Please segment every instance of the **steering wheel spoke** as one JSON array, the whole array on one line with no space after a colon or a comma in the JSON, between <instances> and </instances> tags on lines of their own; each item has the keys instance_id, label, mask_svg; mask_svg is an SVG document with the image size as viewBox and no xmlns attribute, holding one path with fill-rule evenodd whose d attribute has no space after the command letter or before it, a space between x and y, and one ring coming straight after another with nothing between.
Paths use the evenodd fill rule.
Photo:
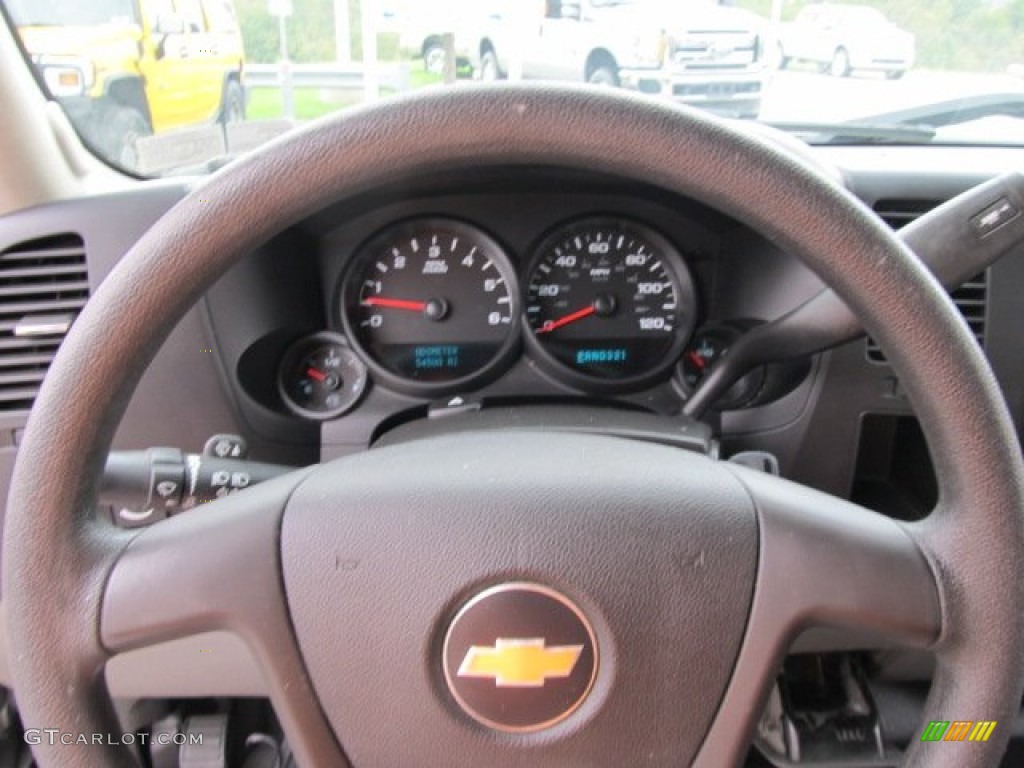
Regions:
<instances>
[{"instance_id":1,"label":"steering wheel spoke","mask_svg":"<svg viewBox=\"0 0 1024 768\"><path fill-rule=\"evenodd\" d=\"M736 467L734 472L749 491L758 513L760 544L758 574L749 622L732 681L696 765L720 765L740 762L784 655L802 631L820 627L852 630L868 648L876 644L926 648L936 643L943 627L937 580L911 529L852 503L770 475Z\"/></svg>"},{"instance_id":2,"label":"steering wheel spoke","mask_svg":"<svg viewBox=\"0 0 1024 768\"><path fill-rule=\"evenodd\" d=\"M310 472L304 469L275 479L247 491L212 502L141 532L121 553L109 574L103 598L100 627L102 645L113 654L214 630L233 631L246 642L263 671L276 712L292 748L303 765L344 765L344 759L321 713L294 639L282 586L279 544L281 521L288 499Z\"/></svg>"},{"instance_id":3,"label":"steering wheel spoke","mask_svg":"<svg viewBox=\"0 0 1024 768\"><path fill-rule=\"evenodd\" d=\"M254 640L279 613L284 618L284 604L280 586L277 533L287 499L306 473L299 471L249 491L212 502L143 531L123 550L107 580L101 619L101 640L110 653L122 652L208 631L229 630Z\"/></svg>"},{"instance_id":4,"label":"steering wheel spoke","mask_svg":"<svg viewBox=\"0 0 1024 768\"><path fill-rule=\"evenodd\" d=\"M736 472L753 497L758 510L761 540L757 593L752 611L750 633L769 634L788 641L805 628L820 626L859 630L870 636L914 647L928 647L937 640L942 626L938 587L933 572L909 528L842 499L765 474L737 468Z\"/></svg>"}]
</instances>

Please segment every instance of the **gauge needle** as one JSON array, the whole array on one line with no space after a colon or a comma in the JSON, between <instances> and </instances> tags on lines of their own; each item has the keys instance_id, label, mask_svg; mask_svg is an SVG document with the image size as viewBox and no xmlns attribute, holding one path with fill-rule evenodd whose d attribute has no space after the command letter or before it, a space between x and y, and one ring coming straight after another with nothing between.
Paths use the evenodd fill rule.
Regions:
<instances>
[{"instance_id":1,"label":"gauge needle","mask_svg":"<svg viewBox=\"0 0 1024 768\"><path fill-rule=\"evenodd\" d=\"M707 361L694 350L689 350L688 357L693 364L700 370L706 369L707 365Z\"/></svg>"},{"instance_id":2,"label":"gauge needle","mask_svg":"<svg viewBox=\"0 0 1024 768\"><path fill-rule=\"evenodd\" d=\"M318 382L323 383L327 378L327 374L317 369L312 367L308 367L306 373L310 377Z\"/></svg>"},{"instance_id":3,"label":"gauge needle","mask_svg":"<svg viewBox=\"0 0 1024 768\"><path fill-rule=\"evenodd\" d=\"M421 312L425 310L427 306L427 302L396 299L387 298L378 296L372 296L362 300L362 306L373 307L379 307Z\"/></svg>"},{"instance_id":4,"label":"gauge needle","mask_svg":"<svg viewBox=\"0 0 1024 768\"><path fill-rule=\"evenodd\" d=\"M546 321L535 333L547 333L566 325L594 314L596 310L593 304L592 304L580 310L579 310L553 321Z\"/></svg>"}]
</instances>

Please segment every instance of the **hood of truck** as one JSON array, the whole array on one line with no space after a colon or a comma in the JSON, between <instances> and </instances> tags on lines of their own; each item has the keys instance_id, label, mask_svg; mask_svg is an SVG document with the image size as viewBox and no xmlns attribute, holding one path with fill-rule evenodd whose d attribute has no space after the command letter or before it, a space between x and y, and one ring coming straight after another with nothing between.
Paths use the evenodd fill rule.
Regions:
<instances>
[{"instance_id":1,"label":"hood of truck","mask_svg":"<svg viewBox=\"0 0 1024 768\"><path fill-rule=\"evenodd\" d=\"M94 62L115 59L138 57L139 53L138 45L141 35L138 26L131 24L108 24L92 26L38 26L20 27L18 31L27 52L33 57L71 57L88 59Z\"/></svg>"},{"instance_id":2,"label":"hood of truck","mask_svg":"<svg viewBox=\"0 0 1024 768\"><path fill-rule=\"evenodd\" d=\"M644 26L649 28L653 26L674 36L696 33L719 32L743 32L758 31L766 25L766 20L752 12L737 8L722 6L709 2L642 2L617 5L595 9L595 15L600 14L608 19L630 27Z\"/></svg>"}]
</instances>

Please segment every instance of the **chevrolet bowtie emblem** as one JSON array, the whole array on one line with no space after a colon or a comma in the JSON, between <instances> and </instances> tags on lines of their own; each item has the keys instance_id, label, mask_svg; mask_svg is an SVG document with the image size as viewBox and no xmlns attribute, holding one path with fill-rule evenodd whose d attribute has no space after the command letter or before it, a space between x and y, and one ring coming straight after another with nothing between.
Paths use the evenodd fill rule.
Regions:
<instances>
[{"instance_id":1,"label":"chevrolet bowtie emblem","mask_svg":"<svg viewBox=\"0 0 1024 768\"><path fill-rule=\"evenodd\" d=\"M441 649L444 680L455 704L467 715L489 728L509 733L528 733L550 728L570 717L588 696L598 672L598 647L596 635L585 615L568 597L546 585L528 582L507 582L484 589L466 601L451 620Z\"/></svg>"},{"instance_id":2,"label":"chevrolet bowtie emblem","mask_svg":"<svg viewBox=\"0 0 1024 768\"><path fill-rule=\"evenodd\" d=\"M489 678L494 680L496 687L523 687L530 688L543 687L548 679L569 677L573 670L583 649L583 645L570 645L546 647L544 638L509 639L499 638L493 647L471 645L457 673L458 678Z\"/></svg>"}]
</instances>

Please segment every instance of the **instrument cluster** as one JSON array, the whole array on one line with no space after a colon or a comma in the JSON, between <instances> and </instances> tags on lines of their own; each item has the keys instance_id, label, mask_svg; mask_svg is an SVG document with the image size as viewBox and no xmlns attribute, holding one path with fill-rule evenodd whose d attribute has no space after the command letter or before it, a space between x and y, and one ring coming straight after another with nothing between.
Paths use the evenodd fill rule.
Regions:
<instances>
[{"instance_id":1,"label":"instrument cluster","mask_svg":"<svg viewBox=\"0 0 1024 768\"><path fill-rule=\"evenodd\" d=\"M675 378L684 390L683 362L699 316L696 283L677 245L644 222L627 216L587 215L562 222L537 239L533 247L514 260L494 236L475 224L449 216L417 216L386 224L353 251L331 293L330 324L336 330L301 339L286 352L279 368L277 389L288 411L305 419L324 420L340 416L355 405L368 381L400 394L427 399L470 392L496 379L524 354L553 381L584 395L634 393Z\"/></svg>"}]
</instances>

